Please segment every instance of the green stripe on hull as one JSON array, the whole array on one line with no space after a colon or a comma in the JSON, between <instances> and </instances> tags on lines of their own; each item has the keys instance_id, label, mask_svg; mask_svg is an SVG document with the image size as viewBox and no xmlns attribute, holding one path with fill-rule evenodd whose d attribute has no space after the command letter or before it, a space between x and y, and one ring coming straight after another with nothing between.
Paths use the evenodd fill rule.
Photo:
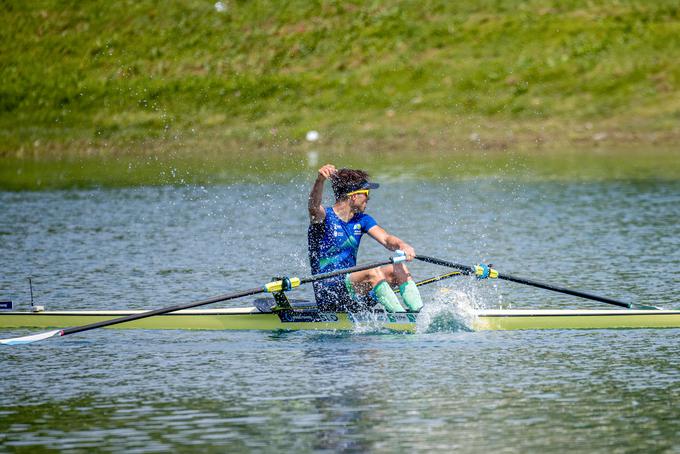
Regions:
<instances>
[{"instance_id":1,"label":"green stripe on hull","mask_svg":"<svg viewBox=\"0 0 680 454\"><path fill-rule=\"evenodd\" d=\"M283 320L279 315L270 313L195 314L170 314L151 317L108 327L112 329L207 330L264 330L268 331L285 330L340 330L349 331L357 329L357 325L347 313L327 313L325 321L304 321L307 317L293 317L288 321ZM63 328L84 325L113 319L131 313L129 312L113 315L85 315L46 313L0 313L0 328ZM384 320L366 321L367 325L394 331L407 332L415 331L415 316L410 320Z\"/></svg>"},{"instance_id":2,"label":"green stripe on hull","mask_svg":"<svg viewBox=\"0 0 680 454\"><path fill-rule=\"evenodd\" d=\"M228 309L189 310L146 318L109 327L113 329L250 330L355 330L359 326L374 329L383 328L400 332L414 332L416 328L416 314L370 314L352 315L345 313L322 313L314 310L285 312L281 314L261 313L251 308ZM472 328L477 331L488 330L585 329L638 328L680 328L680 311L585 310L581 311L565 310L539 311L525 310L482 310L472 321ZM109 320L141 311L70 311L66 312L0 312L0 329L21 328L65 328Z\"/></svg>"}]
</instances>

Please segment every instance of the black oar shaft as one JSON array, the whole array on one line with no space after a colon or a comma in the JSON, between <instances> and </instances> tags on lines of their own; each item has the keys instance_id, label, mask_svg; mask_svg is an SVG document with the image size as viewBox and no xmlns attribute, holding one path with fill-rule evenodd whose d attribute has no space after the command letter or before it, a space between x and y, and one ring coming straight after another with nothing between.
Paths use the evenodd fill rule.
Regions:
<instances>
[{"instance_id":1,"label":"black oar shaft","mask_svg":"<svg viewBox=\"0 0 680 454\"><path fill-rule=\"evenodd\" d=\"M60 331L61 336L132 321L205 305L221 302L262 293L268 291L263 287L258 287L247 290L226 294L220 295L207 299L190 303L166 307L108 320L80 326L68 328ZM315 275L300 279L300 284L308 283L325 279L337 276L379 267L387 264L394 263L394 259L389 260L360 265L351 268Z\"/></svg>"},{"instance_id":2,"label":"black oar shaft","mask_svg":"<svg viewBox=\"0 0 680 454\"><path fill-rule=\"evenodd\" d=\"M474 268L469 266L454 263L440 259L432 257L420 255L416 255L415 258L418 260L442 266L453 268L462 271L466 274L474 274L475 272Z\"/></svg>"},{"instance_id":3,"label":"black oar shaft","mask_svg":"<svg viewBox=\"0 0 680 454\"><path fill-rule=\"evenodd\" d=\"M505 274L499 274L498 279L501 279L522 284L566 294L586 299L589 299L601 302L631 309L637 306L637 305L613 299L576 290L569 289L553 285L538 282Z\"/></svg>"},{"instance_id":4,"label":"black oar shaft","mask_svg":"<svg viewBox=\"0 0 680 454\"><path fill-rule=\"evenodd\" d=\"M314 275L304 278L299 279L301 284L309 283L326 279L340 275L345 274L350 274L355 272L362 271L394 263L394 259L389 259L389 260L360 265L346 269L340 270L319 274Z\"/></svg>"},{"instance_id":5,"label":"black oar shaft","mask_svg":"<svg viewBox=\"0 0 680 454\"><path fill-rule=\"evenodd\" d=\"M505 274L498 273L497 279L500 279L523 284L539 288L597 301L631 309L635 308L658 309L652 306L645 306L621 301L606 297L591 294L579 291L534 281ZM415 258L422 261L452 268L457 269L468 275L475 275L475 268L468 266L454 263L444 260L432 257L418 255Z\"/></svg>"},{"instance_id":6,"label":"black oar shaft","mask_svg":"<svg viewBox=\"0 0 680 454\"><path fill-rule=\"evenodd\" d=\"M212 298L195 302L188 304L180 305L143 312L136 314L76 327L67 328L61 331L62 336L127 322L177 311L224 301L257 294L264 292L263 287L259 287L239 292L217 296Z\"/></svg>"}]
</instances>

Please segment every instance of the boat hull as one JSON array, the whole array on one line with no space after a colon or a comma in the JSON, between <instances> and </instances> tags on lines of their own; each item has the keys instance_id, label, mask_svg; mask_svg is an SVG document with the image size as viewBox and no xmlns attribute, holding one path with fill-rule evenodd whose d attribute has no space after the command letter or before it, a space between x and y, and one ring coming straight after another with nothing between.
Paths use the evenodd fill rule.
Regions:
<instances>
[{"instance_id":1,"label":"boat hull","mask_svg":"<svg viewBox=\"0 0 680 454\"><path fill-rule=\"evenodd\" d=\"M680 311L668 310L623 310L491 310L479 311L474 322L474 330L525 330L548 329L607 329L680 328Z\"/></svg>"},{"instance_id":2,"label":"boat hull","mask_svg":"<svg viewBox=\"0 0 680 454\"><path fill-rule=\"evenodd\" d=\"M263 313L254 308L230 308L224 309L185 310L146 318L111 326L118 329L209 330L334 330L353 331L359 329L384 329L400 332L416 332L417 314L393 314L377 313L351 314L339 312L322 312L315 310L291 310L272 313ZM477 331L492 330L582 329L669 328L680 328L680 311L624 310L480 310L473 315L465 325L469 329ZM0 329L23 328L62 328L84 325L113 319L144 311L60 311L26 312L0 312Z\"/></svg>"}]
</instances>

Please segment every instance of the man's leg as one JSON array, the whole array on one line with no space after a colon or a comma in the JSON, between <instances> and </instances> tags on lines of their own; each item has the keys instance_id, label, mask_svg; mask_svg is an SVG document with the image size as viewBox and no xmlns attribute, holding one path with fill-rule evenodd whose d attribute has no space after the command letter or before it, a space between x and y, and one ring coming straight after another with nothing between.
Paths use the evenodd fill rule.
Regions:
<instances>
[{"instance_id":1,"label":"man's leg","mask_svg":"<svg viewBox=\"0 0 680 454\"><path fill-rule=\"evenodd\" d=\"M365 295L372 292L376 300L389 312L405 312L386 277L383 268L375 268L370 270L356 272L349 275L349 279L354 291L360 294Z\"/></svg>"},{"instance_id":2,"label":"man's leg","mask_svg":"<svg viewBox=\"0 0 680 454\"><path fill-rule=\"evenodd\" d=\"M423 306L421 295L405 264L401 263L395 265L383 267L383 273L390 284L395 286L399 286L400 291L405 306L412 312L418 312Z\"/></svg>"}]
</instances>

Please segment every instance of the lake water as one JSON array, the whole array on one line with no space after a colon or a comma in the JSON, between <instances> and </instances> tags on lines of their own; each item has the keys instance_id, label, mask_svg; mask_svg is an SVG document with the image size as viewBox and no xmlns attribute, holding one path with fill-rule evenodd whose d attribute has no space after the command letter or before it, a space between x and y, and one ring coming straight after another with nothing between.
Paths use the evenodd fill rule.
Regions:
<instances>
[{"instance_id":1,"label":"lake water","mask_svg":"<svg viewBox=\"0 0 680 454\"><path fill-rule=\"evenodd\" d=\"M89 450L142 452L179 451L290 450L520 452L680 452L680 330L615 330L523 332L429 332L423 327L415 336L378 333L127 331L97 330L31 345L0 348L0 451ZM308 276L306 249L306 199L314 170L304 174L204 185L0 192L0 299L11 299L26 307L30 298L27 277L32 277L36 302L50 309L158 308L261 285L275 275ZM502 272L634 302L679 309L680 259L680 178L522 179L504 172L461 178L453 168L424 176L376 172L382 187L372 193L368 211L389 231L409 241L419 253L468 264L490 262ZM609 306L508 283L456 278L422 288L427 310L456 314L464 307L563 308L604 308ZM387 258L388 253L366 236L358 262ZM448 270L417 262L411 266L415 278L426 278ZM25 334L25 330L4 330L1 337ZM227 306L244 306L248 300L235 300ZM309 288L292 293L309 297Z\"/></svg>"}]
</instances>

